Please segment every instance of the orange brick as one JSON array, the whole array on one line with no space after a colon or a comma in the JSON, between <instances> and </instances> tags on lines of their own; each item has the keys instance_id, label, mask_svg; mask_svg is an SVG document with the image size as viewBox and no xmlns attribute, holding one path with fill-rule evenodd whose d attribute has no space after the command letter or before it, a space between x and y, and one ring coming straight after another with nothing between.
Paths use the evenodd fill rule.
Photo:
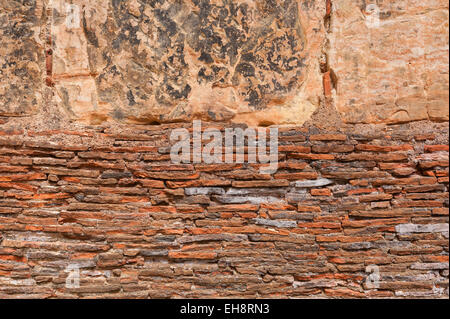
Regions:
<instances>
[{"instance_id":1,"label":"orange brick","mask_svg":"<svg viewBox=\"0 0 450 319\"><path fill-rule=\"evenodd\" d=\"M347 140L347 136L343 134L314 134L316 135L311 135L310 138L311 141L345 141Z\"/></svg>"},{"instance_id":2,"label":"orange brick","mask_svg":"<svg viewBox=\"0 0 450 319\"><path fill-rule=\"evenodd\" d=\"M449 145L425 145L424 148L425 152L434 152L445 151L449 151Z\"/></svg>"},{"instance_id":3,"label":"orange brick","mask_svg":"<svg viewBox=\"0 0 450 319\"><path fill-rule=\"evenodd\" d=\"M170 251L169 254L169 258L176 259L205 259L203 260L216 259L217 257L217 253L211 252L180 252Z\"/></svg>"},{"instance_id":4,"label":"orange brick","mask_svg":"<svg viewBox=\"0 0 450 319\"><path fill-rule=\"evenodd\" d=\"M318 206L304 206L300 204L299 203L297 210L300 212L321 212L321 208Z\"/></svg>"},{"instance_id":5,"label":"orange brick","mask_svg":"<svg viewBox=\"0 0 450 319\"><path fill-rule=\"evenodd\" d=\"M32 173L30 174L18 174L14 175L0 176L0 182L20 181L42 180L44 180L47 178L46 174L40 173Z\"/></svg>"},{"instance_id":6,"label":"orange brick","mask_svg":"<svg viewBox=\"0 0 450 319\"><path fill-rule=\"evenodd\" d=\"M310 153L311 151L311 147L294 145L280 145L278 149L280 153L281 152L289 152L306 153Z\"/></svg>"},{"instance_id":7,"label":"orange brick","mask_svg":"<svg viewBox=\"0 0 450 319\"><path fill-rule=\"evenodd\" d=\"M310 191L312 196L331 196L332 194L330 190L328 189L311 189L311 191Z\"/></svg>"},{"instance_id":8,"label":"orange brick","mask_svg":"<svg viewBox=\"0 0 450 319\"><path fill-rule=\"evenodd\" d=\"M330 98L332 95L332 83L331 78L330 71L328 71L323 74L323 83L324 93L325 97Z\"/></svg>"},{"instance_id":9,"label":"orange brick","mask_svg":"<svg viewBox=\"0 0 450 319\"><path fill-rule=\"evenodd\" d=\"M286 187L290 185L289 181L287 180L278 179L278 180L257 181L236 181L232 182L232 186L235 187L239 188L243 188L272 187Z\"/></svg>"},{"instance_id":10,"label":"orange brick","mask_svg":"<svg viewBox=\"0 0 450 319\"><path fill-rule=\"evenodd\" d=\"M318 175L316 172L298 172L296 173L277 173L274 175L275 179L298 180L313 179L317 179Z\"/></svg>"},{"instance_id":11,"label":"orange brick","mask_svg":"<svg viewBox=\"0 0 450 319\"><path fill-rule=\"evenodd\" d=\"M334 160L335 158L335 156L331 154L311 154L297 153L293 153L289 155L288 156L288 157L296 159L315 160Z\"/></svg>"},{"instance_id":12,"label":"orange brick","mask_svg":"<svg viewBox=\"0 0 450 319\"><path fill-rule=\"evenodd\" d=\"M250 211L256 211L260 208L259 207L258 205L244 204L238 204L234 205L228 205L210 206L207 208L210 213L218 212L222 213L223 212L229 212Z\"/></svg>"},{"instance_id":13,"label":"orange brick","mask_svg":"<svg viewBox=\"0 0 450 319\"><path fill-rule=\"evenodd\" d=\"M357 145L356 146L356 150L362 151L379 152L389 152L402 151L406 151L413 150L413 149L412 145L407 144L394 146L384 146L365 144L359 144Z\"/></svg>"}]
</instances>

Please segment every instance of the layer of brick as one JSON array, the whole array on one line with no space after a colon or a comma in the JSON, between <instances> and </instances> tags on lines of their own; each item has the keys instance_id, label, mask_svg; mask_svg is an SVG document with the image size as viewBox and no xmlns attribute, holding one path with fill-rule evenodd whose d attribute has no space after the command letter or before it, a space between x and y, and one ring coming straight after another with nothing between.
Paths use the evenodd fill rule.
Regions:
<instances>
[{"instance_id":1,"label":"layer of brick","mask_svg":"<svg viewBox=\"0 0 450 319\"><path fill-rule=\"evenodd\" d=\"M448 298L449 196L448 122L426 130L414 129L415 124L380 130L367 130L355 127L333 131L295 127L279 128L279 170L271 175L259 173L260 164L171 164L169 135L171 130L188 124L126 127L85 127L79 130L34 131L20 128L0 131L0 298L104 297L109 298L164 298L269 297L276 298L309 297L317 298L438 297ZM80 268L80 287L67 287L68 266Z\"/></svg>"}]
</instances>

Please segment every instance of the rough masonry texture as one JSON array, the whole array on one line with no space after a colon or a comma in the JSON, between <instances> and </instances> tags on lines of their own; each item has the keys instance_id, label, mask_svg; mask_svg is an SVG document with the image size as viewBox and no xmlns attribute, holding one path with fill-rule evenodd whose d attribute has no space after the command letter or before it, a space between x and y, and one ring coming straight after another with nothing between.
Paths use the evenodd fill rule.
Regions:
<instances>
[{"instance_id":1,"label":"rough masonry texture","mask_svg":"<svg viewBox=\"0 0 450 319\"><path fill-rule=\"evenodd\" d=\"M448 297L448 144L440 144L449 130L445 124L425 131L404 126L389 130L372 130L358 133L351 127L332 132L294 127L280 129L279 171L272 175L259 174L259 164L171 164L168 152L170 126L122 127L70 130L33 131L29 130L1 131L0 146L0 297L111 297L115 298L232 297ZM80 288L66 288L66 271L68 265L77 265L81 271ZM367 266L379 266L380 282L378 287L367 286ZM222 129L228 126L212 125Z\"/></svg>"},{"instance_id":2,"label":"rough masonry texture","mask_svg":"<svg viewBox=\"0 0 450 319\"><path fill-rule=\"evenodd\" d=\"M449 126L448 97L449 93L448 8L447 1L250 0L0 0L0 298L418 298L449 298L449 244ZM172 130L185 127L192 133L192 120L203 119L203 129L216 128L279 127L279 168L274 174L261 174L259 164L173 164L170 157ZM66 285L72 267L80 268L80 287Z\"/></svg>"}]
</instances>

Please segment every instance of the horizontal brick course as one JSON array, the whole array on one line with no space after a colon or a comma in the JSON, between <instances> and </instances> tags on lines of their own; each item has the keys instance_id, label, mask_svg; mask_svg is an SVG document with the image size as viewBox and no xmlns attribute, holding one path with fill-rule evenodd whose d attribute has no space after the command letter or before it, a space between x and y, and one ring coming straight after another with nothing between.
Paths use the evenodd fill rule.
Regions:
<instances>
[{"instance_id":1,"label":"horizontal brick course","mask_svg":"<svg viewBox=\"0 0 450 319\"><path fill-rule=\"evenodd\" d=\"M296 297L358 298L403 297L421 293L429 296L448 297L448 146L428 133L405 145L403 137L373 135L363 137L351 133L301 130L300 138L281 138L279 170L273 174L259 174L259 164L172 164L168 155L171 125L160 125L158 129L137 127L147 134L109 132L109 128L80 131L22 131L12 138L0 137L0 297L119 297L228 297L232 296L269 297L277 296ZM82 279L80 288L65 288L66 268L70 263L80 266ZM377 265L382 280L377 288L368 286L366 266Z\"/></svg>"}]
</instances>

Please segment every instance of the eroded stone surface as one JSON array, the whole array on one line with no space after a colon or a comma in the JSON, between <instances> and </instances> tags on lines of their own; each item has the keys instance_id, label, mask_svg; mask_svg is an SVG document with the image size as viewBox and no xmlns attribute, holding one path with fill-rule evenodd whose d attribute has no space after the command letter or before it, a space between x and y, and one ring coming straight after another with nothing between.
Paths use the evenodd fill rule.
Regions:
<instances>
[{"instance_id":1,"label":"eroded stone surface","mask_svg":"<svg viewBox=\"0 0 450 319\"><path fill-rule=\"evenodd\" d=\"M243 0L234 1L218 0L120 0L30 0L12 1L0 0L0 116L27 116L36 114L47 123L49 118L63 126L67 119L95 125L106 121L144 123L189 122L196 118L211 121L228 121L253 125L288 124L302 124L309 119L316 125L327 127L335 123L370 123L392 124L423 120L448 121L448 62L448 3L442 0L426 0L377 1L376 7L371 1ZM332 9L328 16L327 3Z\"/></svg>"},{"instance_id":2,"label":"eroded stone surface","mask_svg":"<svg viewBox=\"0 0 450 319\"><path fill-rule=\"evenodd\" d=\"M444 121L449 119L448 106L448 39L448 2L443 0L422 1L414 0L390 1L378 1L375 6L372 1L334 0L330 36L330 63L337 77L337 89L335 93L336 106L345 121L352 123L397 123L428 119L436 121Z\"/></svg>"},{"instance_id":3,"label":"eroded stone surface","mask_svg":"<svg viewBox=\"0 0 450 319\"><path fill-rule=\"evenodd\" d=\"M318 58L321 52L324 36L323 18L325 11L322 1L279 0L275 1L229 1L219 0L139 1L135 0L107 1L75 0L69 9L64 0L54 0L52 37L54 45L53 76L58 94L56 98L76 119L89 121L110 119L152 123L190 120L194 117L216 121L229 120L260 123L304 123L317 107L322 90Z\"/></svg>"},{"instance_id":4,"label":"eroded stone surface","mask_svg":"<svg viewBox=\"0 0 450 319\"><path fill-rule=\"evenodd\" d=\"M0 115L13 116L22 116L31 114L42 102L42 90L43 64L44 52L40 38L42 6L38 0L20 1L0 0Z\"/></svg>"}]
</instances>

